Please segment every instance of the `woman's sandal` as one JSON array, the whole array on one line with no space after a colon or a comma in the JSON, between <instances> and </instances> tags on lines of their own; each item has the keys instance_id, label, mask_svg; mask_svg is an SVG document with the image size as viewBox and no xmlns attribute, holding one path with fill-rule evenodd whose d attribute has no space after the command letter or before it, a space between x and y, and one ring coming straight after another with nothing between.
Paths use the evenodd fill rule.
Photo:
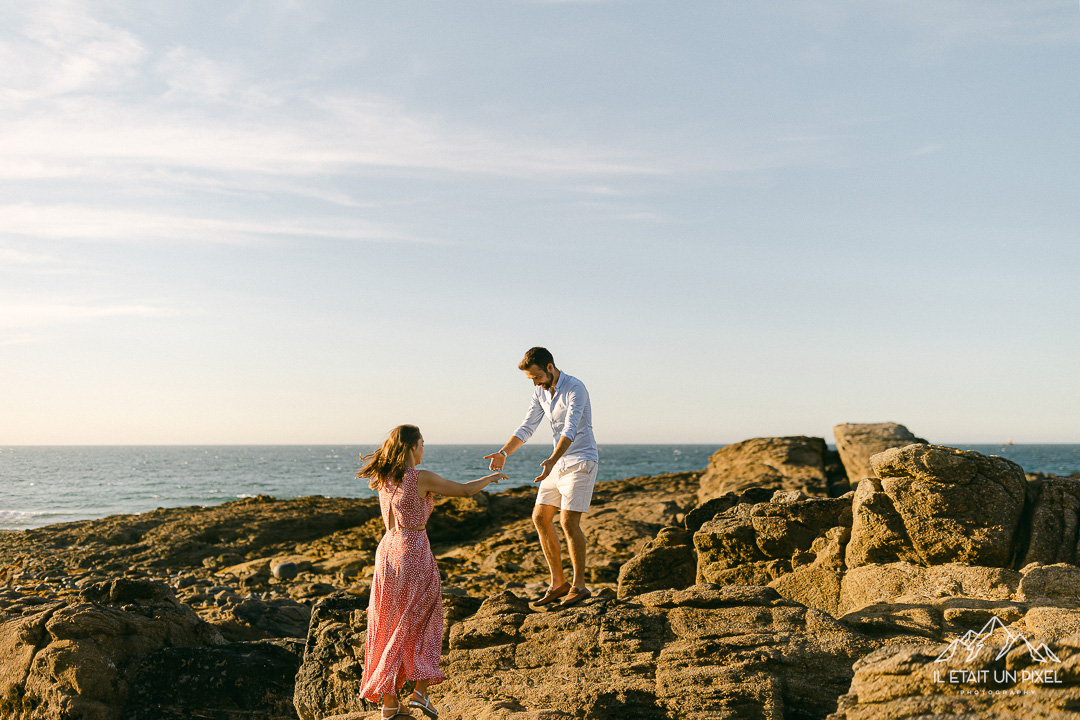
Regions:
<instances>
[{"instance_id":1,"label":"woman's sandal","mask_svg":"<svg viewBox=\"0 0 1080 720\"><path fill-rule=\"evenodd\" d=\"M410 702L410 707L414 707L419 709L429 718L434 720L439 716L439 711L431 703L430 698L418 691L414 690L414 698ZM417 702L416 697L422 698L422 702Z\"/></svg>"},{"instance_id":2,"label":"woman's sandal","mask_svg":"<svg viewBox=\"0 0 1080 720\"><path fill-rule=\"evenodd\" d=\"M403 712L400 705L394 708L384 707L381 708L381 717L385 720L391 720L392 718L403 717L414 717L410 712ZM389 715L384 714L388 711L393 711L393 714Z\"/></svg>"}]
</instances>

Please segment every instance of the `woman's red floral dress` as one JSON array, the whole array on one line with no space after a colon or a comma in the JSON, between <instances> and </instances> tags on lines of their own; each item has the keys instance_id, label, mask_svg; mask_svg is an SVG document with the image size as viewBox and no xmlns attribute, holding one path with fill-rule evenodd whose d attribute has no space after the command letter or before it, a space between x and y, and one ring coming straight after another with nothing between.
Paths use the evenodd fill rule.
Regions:
<instances>
[{"instance_id":1,"label":"woman's red floral dress","mask_svg":"<svg viewBox=\"0 0 1080 720\"><path fill-rule=\"evenodd\" d=\"M439 668L443 629L440 574L425 530L420 528L425 525L434 507L434 495L428 494L422 498L417 493L417 469L408 467L399 486L390 481L379 489L381 512L389 529L377 548L367 616L367 631L361 695L368 700L378 703L381 695L394 694L408 680L428 680L432 686L446 678Z\"/></svg>"}]
</instances>

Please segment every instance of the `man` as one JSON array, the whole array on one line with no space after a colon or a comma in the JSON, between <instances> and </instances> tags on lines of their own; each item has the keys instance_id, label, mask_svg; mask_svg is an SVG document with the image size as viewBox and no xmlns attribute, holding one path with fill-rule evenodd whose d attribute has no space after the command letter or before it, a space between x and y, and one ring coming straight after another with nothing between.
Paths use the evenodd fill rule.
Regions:
<instances>
[{"instance_id":1,"label":"man","mask_svg":"<svg viewBox=\"0 0 1080 720\"><path fill-rule=\"evenodd\" d=\"M543 347L532 347L518 366L536 387L524 422L500 450L488 456L491 471L502 471L506 458L527 442L546 413L553 431L554 451L542 464L542 472L534 481L540 484L532 517L550 573L550 587L535 605L546 605L562 597L563 608L575 604L590 596L591 592L585 585L586 553L585 539L580 527L581 516L588 511L598 471L598 453L592 429L591 407L587 390L580 380L560 371L555 365L551 353ZM563 573L560 545L553 521L556 512L560 512L560 520L569 548L574 581L568 584Z\"/></svg>"}]
</instances>

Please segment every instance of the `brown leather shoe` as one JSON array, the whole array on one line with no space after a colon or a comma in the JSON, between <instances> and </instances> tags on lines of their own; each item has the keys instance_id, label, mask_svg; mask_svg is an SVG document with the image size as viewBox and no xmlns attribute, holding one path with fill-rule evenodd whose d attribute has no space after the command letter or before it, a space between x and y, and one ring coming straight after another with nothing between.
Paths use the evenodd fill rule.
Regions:
<instances>
[{"instance_id":1,"label":"brown leather shoe","mask_svg":"<svg viewBox=\"0 0 1080 720\"><path fill-rule=\"evenodd\" d=\"M545 594L538 600L533 603L534 605L541 606L548 604L559 598L565 596L571 589L570 583L564 582L564 584L557 588L549 588Z\"/></svg>"},{"instance_id":2,"label":"brown leather shoe","mask_svg":"<svg viewBox=\"0 0 1080 720\"><path fill-rule=\"evenodd\" d=\"M579 590L575 590L568 595L561 603L561 608L569 607L582 601L591 596L591 591L586 587Z\"/></svg>"}]
</instances>

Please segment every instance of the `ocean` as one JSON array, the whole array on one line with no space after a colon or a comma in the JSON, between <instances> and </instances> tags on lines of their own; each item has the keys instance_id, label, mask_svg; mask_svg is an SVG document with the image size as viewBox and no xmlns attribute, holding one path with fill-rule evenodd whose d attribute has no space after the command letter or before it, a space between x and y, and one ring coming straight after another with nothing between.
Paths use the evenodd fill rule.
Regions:
<instances>
[{"instance_id":1,"label":"ocean","mask_svg":"<svg viewBox=\"0 0 1080 720\"><path fill-rule=\"evenodd\" d=\"M15 530L124 513L142 513L156 508L214 504L265 493L282 499L311 495L358 497L373 496L365 481L356 479L359 452L370 453L376 447L359 445L305 446L0 446L0 529ZM719 445L601 445L599 481L702 469ZM1028 471L1065 475L1080 471L1080 445L956 445L961 448L1007 457ZM483 456L497 448L489 445L427 445L423 467L455 481L467 481L488 473ZM550 452L550 445L530 444L519 450L507 463L508 481L488 487L489 492L532 483L541 462Z\"/></svg>"}]
</instances>

